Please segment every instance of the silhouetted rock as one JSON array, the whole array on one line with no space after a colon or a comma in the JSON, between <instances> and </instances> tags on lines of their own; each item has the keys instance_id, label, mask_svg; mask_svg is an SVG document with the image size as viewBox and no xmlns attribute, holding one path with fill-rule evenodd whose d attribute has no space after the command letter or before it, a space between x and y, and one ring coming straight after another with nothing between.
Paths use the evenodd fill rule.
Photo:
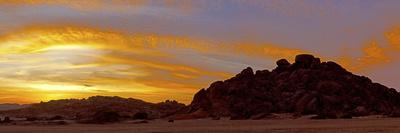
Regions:
<instances>
[{"instance_id":1,"label":"silhouetted rock","mask_svg":"<svg viewBox=\"0 0 400 133\"><path fill-rule=\"evenodd\" d=\"M285 59L281 59L276 62L276 63L278 67L283 67L288 66L291 64Z\"/></svg>"},{"instance_id":2,"label":"silhouetted rock","mask_svg":"<svg viewBox=\"0 0 400 133\"><path fill-rule=\"evenodd\" d=\"M154 105L154 109L152 110L159 111L160 113L159 117L155 117L158 118L163 118L168 117L174 114L179 111L185 107L186 107L185 105L174 100L167 100L164 102L158 103Z\"/></svg>"},{"instance_id":3,"label":"silhouetted rock","mask_svg":"<svg viewBox=\"0 0 400 133\"><path fill-rule=\"evenodd\" d=\"M398 109L396 110L394 110L388 114L389 117L393 117L398 118L400 117L400 110Z\"/></svg>"},{"instance_id":4,"label":"silhouetted rock","mask_svg":"<svg viewBox=\"0 0 400 133\"><path fill-rule=\"evenodd\" d=\"M242 72L241 72L234 77L238 79L239 79L252 77L254 74L253 69L250 67L245 68L247 69L242 70Z\"/></svg>"},{"instance_id":5,"label":"silhouetted rock","mask_svg":"<svg viewBox=\"0 0 400 133\"><path fill-rule=\"evenodd\" d=\"M141 120L145 119L148 119L148 114L145 112L139 112L135 114L134 113L133 119L143 119Z\"/></svg>"},{"instance_id":6,"label":"silhouetted rock","mask_svg":"<svg viewBox=\"0 0 400 133\"><path fill-rule=\"evenodd\" d=\"M353 115L356 116L363 116L368 115L369 111L364 107L363 106L360 106L356 107L353 111Z\"/></svg>"},{"instance_id":7,"label":"silhouetted rock","mask_svg":"<svg viewBox=\"0 0 400 133\"><path fill-rule=\"evenodd\" d=\"M116 112L112 111L100 111L98 112L97 112L90 118L86 120L78 121L81 123L98 124L112 123L117 122L121 120L121 116Z\"/></svg>"},{"instance_id":8,"label":"silhouetted rock","mask_svg":"<svg viewBox=\"0 0 400 133\"><path fill-rule=\"evenodd\" d=\"M271 72L267 70L259 70L254 74L252 68L247 68L232 78L224 81L218 81L211 84L209 88L200 90L194 97L192 102L187 108L180 112L179 118L186 118L223 117L230 117L234 120L239 119L261 119L269 116L265 114L278 113L291 113L297 116L312 114L316 114L318 119L337 118L351 118L354 116L377 115L399 116L400 100L400 94L395 89L391 89L377 83L373 83L369 78L362 76L355 75L349 72L335 62L321 62L319 58L315 58L313 55L303 54L296 56L293 65L284 59L277 61L278 67Z\"/></svg>"},{"instance_id":9,"label":"silhouetted rock","mask_svg":"<svg viewBox=\"0 0 400 133\"><path fill-rule=\"evenodd\" d=\"M49 121L45 124L48 125L66 125L69 123L65 121Z\"/></svg>"},{"instance_id":10,"label":"silhouetted rock","mask_svg":"<svg viewBox=\"0 0 400 133\"><path fill-rule=\"evenodd\" d=\"M212 117L212 120L220 120L221 118L217 116L216 117Z\"/></svg>"},{"instance_id":11,"label":"silhouetted rock","mask_svg":"<svg viewBox=\"0 0 400 133\"><path fill-rule=\"evenodd\" d=\"M13 121L9 118L11 117L5 117L3 121L1 122L5 123L9 123Z\"/></svg>"},{"instance_id":12,"label":"silhouetted rock","mask_svg":"<svg viewBox=\"0 0 400 133\"><path fill-rule=\"evenodd\" d=\"M131 118L135 114L139 112L147 112L147 119L151 119L164 118L173 114L182 109L185 105L176 101L172 100L168 100L164 102L158 103L151 103L136 99L130 98L125 98L114 96L93 96L85 99L72 99L52 100L48 102L44 102L33 104L29 107L21 109L15 110L4 111L0 111L0 114L3 115L17 117L23 117L27 118L32 121L35 120L52 120L71 119L75 120L84 121L92 119L95 113L103 111L112 111L117 113L121 115L124 120ZM38 115L39 116L54 116L53 118L49 117L50 118L39 119Z\"/></svg>"},{"instance_id":13,"label":"silhouetted rock","mask_svg":"<svg viewBox=\"0 0 400 133\"><path fill-rule=\"evenodd\" d=\"M54 116L48 119L49 120L61 120L65 119L65 118L59 115L55 115L57 116Z\"/></svg>"},{"instance_id":14,"label":"silhouetted rock","mask_svg":"<svg viewBox=\"0 0 400 133\"><path fill-rule=\"evenodd\" d=\"M30 117L26 118L26 121L35 121L40 120L36 117Z\"/></svg>"}]
</instances>

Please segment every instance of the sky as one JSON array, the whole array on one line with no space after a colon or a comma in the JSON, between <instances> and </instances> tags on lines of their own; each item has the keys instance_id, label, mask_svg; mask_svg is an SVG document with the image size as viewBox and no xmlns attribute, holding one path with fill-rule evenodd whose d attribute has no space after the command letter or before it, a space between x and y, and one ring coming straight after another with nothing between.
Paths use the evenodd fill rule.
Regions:
<instances>
[{"instance_id":1,"label":"sky","mask_svg":"<svg viewBox=\"0 0 400 133\"><path fill-rule=\"evenodd\" d=\"M96 95L130 97L152 102L160 102L171 98L189 104L194 94L201 88L206 88L214 81L227 79L249 66L257 70L272 69L276 67L275 61L284 57L293 63L295 55L304 53L313 54L325 61L335 61L353 73L368 76L374 81L399 90L400 66L400 0L192 0L156 0L152 1L142 0L0 0L0 103L32 103L57 99L74 98L83 98Z\"/></svg>"}]
</instances>

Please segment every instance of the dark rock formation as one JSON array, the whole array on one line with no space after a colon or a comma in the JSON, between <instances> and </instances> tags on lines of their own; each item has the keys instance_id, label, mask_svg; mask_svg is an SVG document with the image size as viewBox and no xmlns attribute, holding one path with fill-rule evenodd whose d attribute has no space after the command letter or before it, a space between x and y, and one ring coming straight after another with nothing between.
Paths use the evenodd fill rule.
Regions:
<instances>
[{"instance_id":1,"label":"dark rock formation","mask_svg":"<svg viewBox=\"0 0 400 133\"><path fill-rule=\"evenodd\" d=\"M40 120L36 117L30 117L26 118L26 121L35 121Z\"/></svg>"},{"instance_id":2,"label":"dark rock formation","mask_svg":"<svg viewBox=\"0 0 400 133\"><path fill-rule=\"evenodd\" d=\"M1 122L5 123L9 123L13 121L9 118L11 117L5 117L3 121Z\"/></svg>"},{"instance_id":3,"label":"dark rock formation","mask_svg":"<svg viewBox=\"0 0 400 133\"><path fill-rule=\"evenodd\" d=\"M399 116L400 99L400 95L395 89L389 88L377 83L373 83L369 78L352 74L334 62L323 62L311 55L304 54L296 56L294 64L290 64L287 60L283 59L277 61L278 67L270 72L267 70L258 71L254 74L250 67L245 69L234 77L224 81L219 81L212 83L208 89L202 89L196 93L192 102L182 114L179 118L192 118L215 117L227 116L233 119L245 119L265 117L272 113L292 113L296 116L311 114L318 114L317 118L350 118L354 116L361 116L378 114L392 116Z\"/></svg>"},{"instance_id":4,"label":"dark rock formation","mask_svg":"<svg viewBox=\"0 0 400 133\"><path fill-rule=\"evenodd\" d=\"M65 118L59 115L55 115L57 116L54 116L48 119L49 120L64 120Z\"/></svg>"},{"instance_id":5,"label":"dark rock formation","mask_svg":"<svg viewBox=\"0 0 400 133\"><path fill-rule=\"evenodd\" d=\"M121 116L116 112L112 111L98 111L100 112L96 112L91 118L92 119L87 120L84 122L82 123L86 123L99 124L110 123L117 122L121 120Z\"/></svg>"},{"instance_id":6,"label":"dark rock formation","mask_svg":"<svg viewBox=\"0 0 400 133\"><path fill-rule=\"evenodd\" d=\"M68 125L68 122L64 121L49 121L44 125Z\"/></svg>"},{"instance_id":7,"label":"dark rock formation","mask_svg":"<svg viewBox=\"0 0 400 133\"><path fill-rule=\"evenodd\" d=\"M131 119L133 115L139 112L143 112L147 113L146 119L152 119L163 118L172 114L173 114L183 108L185 105L172 100L168 100L164 102L158 103L151 103L136 99L130 98L115 97L103 96L93 96L86 99L72 99L52 100L48 102L44 102L36 104L33 104L29 107L21 109L16 110L0 111L0 114L13 117L25 117L28 121L43 120L61 120L65 119L72 120L80 120L84 121L93 119L97 115L99 115L95 113L102 112L115 112L119 114L122 119Z\"/></svg>"},{"instance_id":8,"label":"dark rock formation","mask_svg":"<svg viewBox=\"0 0 400 133\"><path fill-rule=\"evenodd\" d=\"M143 119L148 119L148 113L144 112L139 112L133 115L133 119L140 119L145 120Z\"/></svg>"},{"instance_id":9,"label":"dark rock formation","mask_svg":"<svg viewBox=\"0 0 400 133\"><path fill-rule=\"evenodd\" d=\"M290 63L285 59L281 59L276 62L276 63L278 67L285 67L290 65Z\"/></svg>"}]
</instances>

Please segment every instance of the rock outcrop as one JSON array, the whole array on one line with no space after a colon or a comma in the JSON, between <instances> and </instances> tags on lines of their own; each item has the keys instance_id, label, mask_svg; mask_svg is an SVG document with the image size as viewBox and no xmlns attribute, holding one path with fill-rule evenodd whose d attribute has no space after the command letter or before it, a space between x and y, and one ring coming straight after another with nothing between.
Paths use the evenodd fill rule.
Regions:
<instances>
[{"instance_id":1,"label":"rock outcrop","mask_svg":"<svg viewBox=\"0 0 400 133\"><path fill-rule=\"evenodd\" d=\"M93 96L86 99L74 99L52 100L52 101L33 104L29 107L21 109L5 111L0 112L1 115L5 115L15 117L25 117L28 121L43 120L64 119L81 121L85 123L101 123L118 122L116 121L127 119L127 120L134 119L136 114L140 113L145 114L146 119L156 119L165 117L175 113L185 107L185 105L174 101L168 100L164 102L158 103L151 103L136 99L131 98L127 98L103 96Z\"/></svg>"},{"instance_id":2,"label":"rock outcrop","mask_svg":"<svg viewBox=\"0 0 400 133\"><path fill-rule=\"evenodd\" d=\"M247 68L232 78L224 81L219 81L212 83L208 89L201 89L194 97L192 103L178 117L187 118L220 117L224 116L231 117L231 119L258 119L267 116L272 113L291 113L297 116L312 114L319 115L315 118L347 118L356 116L377 115L397 116L400 108L400 94L394 89L386 87L378 83L372 82L369 78L352 74L334 62L321 62L319 58L316 58L312 55L305 54L296 56L294 64L290 64L286 59L277 60L277 68L271 71L265 70L253 72L252 68Z\"/></svg>"}]
</instances>

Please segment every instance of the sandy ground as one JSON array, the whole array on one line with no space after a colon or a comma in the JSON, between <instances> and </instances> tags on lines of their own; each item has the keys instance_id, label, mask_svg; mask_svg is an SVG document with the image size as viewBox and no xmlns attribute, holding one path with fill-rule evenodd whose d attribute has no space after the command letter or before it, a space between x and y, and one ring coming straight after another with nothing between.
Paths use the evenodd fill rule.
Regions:
<instances>
[{"instance_id":1,"label":"sandy ground","mask_svg":"<svg viewBox=\"0 0 400 133\"><path fill-rule=\"evenodd\" d=\"M383 133L400 133L400 119L386 118L368 118L364 119L328 120L290 119L292 120L237 120L233 121L227 120L186 120L176 121L172 124L162 120L150 121L150 123L138 124L123 123L117 124L95 125L72 124L68 125L58 126L0 126L0 133L218 133L222 132L231 133L307 133Z\"/></svg>"}]
</instances>

